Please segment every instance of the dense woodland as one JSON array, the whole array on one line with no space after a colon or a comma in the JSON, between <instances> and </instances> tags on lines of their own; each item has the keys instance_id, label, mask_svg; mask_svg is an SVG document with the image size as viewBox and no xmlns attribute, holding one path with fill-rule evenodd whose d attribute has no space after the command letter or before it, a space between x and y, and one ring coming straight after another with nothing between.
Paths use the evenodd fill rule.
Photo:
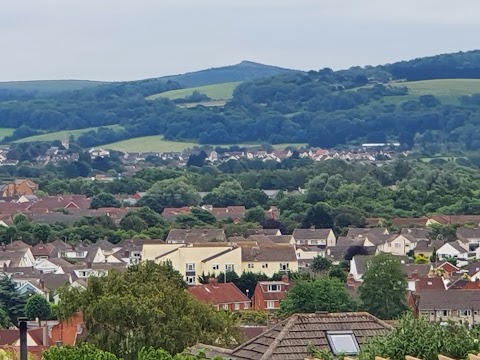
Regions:
<instances>
[{"instance_id":1,"label":"dense woodland","mask_svg":"<svg viewBox=\"0 0 480 360\"><path fill-rule=\"evenodd\" d=\"M313 146L327 147L364 142L383 142L396 139L407 148L416 145L433 154L445 149L447 152L480 150L480 133L475 130L480 120L480 95L465 96L445 103L433 95L414 96L398 81L393 87L390 81L448 78L480 78L480 50L464 53L442 55L375 67L355 68L335 72L327 68L319 71L295 72L244 82L235 91L233 99L224 107L218 108L199 107L186 109L176 107L173 102L163 99L152 101L144 99L149 95L182 87L178 82L155 79L132 82L106 84L86 89L52 94L7 90L0 91L0 118L3 126L16 128L15 133L4 141L26 137L40 132L120 124L122 129L102 129L81 135L78 139L80 146L87 147L141 136L159 134L170 140L195 140L201 143L225 144L246 142L291 143L303 142Z\"/></svg>"}]
</instances>

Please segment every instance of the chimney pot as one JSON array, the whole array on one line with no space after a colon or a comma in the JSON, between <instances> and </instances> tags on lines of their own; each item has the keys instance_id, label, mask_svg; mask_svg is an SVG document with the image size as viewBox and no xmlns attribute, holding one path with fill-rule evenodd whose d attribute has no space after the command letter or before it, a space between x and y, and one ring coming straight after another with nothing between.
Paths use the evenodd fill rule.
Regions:
<instances>
[{"instance_id":1,"label":"chimney pot","mask_svg":"<svg viewBox=\"0 0 480 360\"><path fill-rule=\"evenodd\" d=\"M213 277L211 277L210 279L209 277L208 283L212 285L218 285L218 279L217 279Z\"/></svg>"}]
</instances>

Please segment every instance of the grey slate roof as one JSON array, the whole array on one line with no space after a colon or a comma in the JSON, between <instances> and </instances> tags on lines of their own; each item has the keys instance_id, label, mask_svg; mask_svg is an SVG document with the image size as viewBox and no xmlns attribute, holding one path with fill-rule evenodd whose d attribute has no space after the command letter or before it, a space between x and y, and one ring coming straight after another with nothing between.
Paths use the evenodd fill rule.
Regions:
<instances>
[{"instance_id":1,"label":"grey slate roof","mask_svg":"<svg viewBox=\"0 0 480 360\"><path fill-rule=\"evenodd\" d=\"M297 261L295 249L293 246L281 245L271 245L273 246L249 247L251 246L241 247L242 253L242 261L246 262L253 261L284 261L288 262L293 261Z\"/></svg>"},{"instance_id":2,"label":"grey slate roof","mask_svg":"<svg viewBox=\"0 0 480 360\"><path fill-rule=\"evenodd\" d=\"M419 310L448 310L471 309L480 310L480 296L478 290L424 290L420 295L418 307Z\"/></svg>"},{"instance_id":3,"label":"grey slate roof","mask_svg":"<svg viewBox=\"0 0 480 360\"><path fill-rule=\"evenodd\" d=\"M299 240L309 240L309 239L313 240L318 239L327 239L328 236L332 230L330 229L295 229L293 233L294 238L298 241Z\"/></svg>"},{"instance_id":4,"label":"grey slate roof","mask_svg":"<svg viewBox=\"0 0 480 360\"><path fill-rule=\"evenodd\" d=\"M167 243L171 241L180 242L206 242L214 239L219 240L226 241L224 229L171 229L166 240Z\"/></svg>"},{"instance_id":5,"label":"grey slate roof","mask_svg":"<svg viewBox=\"0 0 480 360\"><path fill-rule=\"evenodd\" d=\"M303 360L309 356L307 349L310 343L317 349L331 352L327 339L327 331L352 330L360 346L370 337L384 335L392 329L389 325L369 314L360 312L358 313L328 313L296 314L265 332L233 350L231 354L234 358L242 360Z\"/></svg>"}]
</instances>

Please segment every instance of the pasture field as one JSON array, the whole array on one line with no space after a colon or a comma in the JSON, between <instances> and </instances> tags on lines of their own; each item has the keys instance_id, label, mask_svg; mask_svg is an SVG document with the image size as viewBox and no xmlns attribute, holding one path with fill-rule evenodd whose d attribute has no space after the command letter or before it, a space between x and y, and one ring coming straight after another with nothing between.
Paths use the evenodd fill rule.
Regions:
<instances>
[{"instance_id":1,"label":"pasture field","mask_svg":"<svg viewBox=\"0 0 480 360\"><path fill-rule=\"evenodd\" d=\"M38 142L60 140L67 138L67 139L71 136L77 137L86 132L99 129L100 127L92 127L90 128L79 129L73 130L65 130L61 131L42 134L20 139L13 142L15 143ZM106 128L115 129L119 129L123 128L119 125L110 125L108 126L100 126Z\"/></svg>"},{"instance_id":2,"label":"pasture field","mask_svg":"<svg viewBox=\"0 0 480 360\"><path fill-rule=\"evenodd\" d=\"M11 135L14 131L16 129L10 128L0 128L0 141L5 137Z\"/></svg>"},{"instance_id":3,"label":"pasture field","mask_svg":"<svg viewBox=\"0 0 480 360\"><path fill-rule=\"evenodd\" d=\"M185 98L193 94L194 90L211 98L213 100L228 100L232 98L234 89L242 82L230 82L228 83L223 83L183 89L173 90L162 93L152 95L146 98L149 100L154 100L160 98L166 98L172 100L180 99Z\"/></svg>"}]
</instances>

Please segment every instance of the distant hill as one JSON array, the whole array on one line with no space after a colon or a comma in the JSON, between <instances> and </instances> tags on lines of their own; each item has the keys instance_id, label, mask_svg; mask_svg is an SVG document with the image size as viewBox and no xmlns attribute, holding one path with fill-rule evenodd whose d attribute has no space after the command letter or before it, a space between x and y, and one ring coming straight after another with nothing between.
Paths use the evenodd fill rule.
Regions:
<instances>
[{"instance_id":1,"label":"distant hill","mask_svg":"<svg viewBox=\"0 0 480 360\"><path fill-rule=\"evenodd\" d=\"M247 61L243 61L236 65L214 68L178 75L160 77L159 79L167 81L170 80L178 83L184 88L196 87L214 84L236 82L247 81L263 77L267 77L295 72L294 70Z\"/></svg>"},{"instance_id":2,"label":"distant hill","mask_svg":"<svg viewBox=\"0 0 480 360\"><path fill-rule=\"evenodd\" d=\"M102 84L105 84L105 82L98 81L82 80L39 80L35 81L20 81L4 82L0 82L0 89L9 90L27 91L50 92L57 92L78 90L95 87Z\"/></svg>"}]
</instances>

